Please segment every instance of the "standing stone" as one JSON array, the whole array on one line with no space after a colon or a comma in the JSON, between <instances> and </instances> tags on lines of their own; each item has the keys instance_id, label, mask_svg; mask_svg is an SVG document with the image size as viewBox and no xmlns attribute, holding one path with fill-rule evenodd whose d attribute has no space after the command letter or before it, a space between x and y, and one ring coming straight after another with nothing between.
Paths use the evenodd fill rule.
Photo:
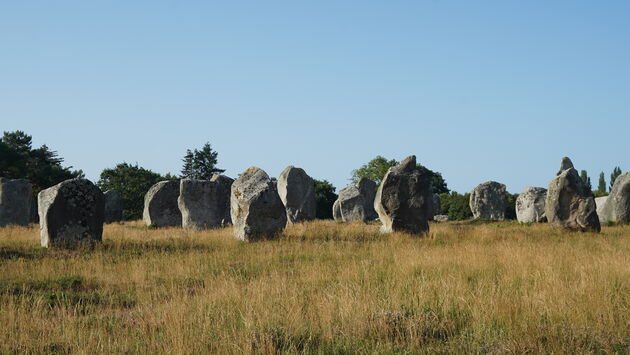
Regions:
<instances>
[{"instance_id":1,"label":"standing stone","mask_svg":"<svg viewBox=\"0 0 630 355\"><path fill-rule=\"evenodd\" d=\"M340 202L337 198L333 204L333 217L335 221L343 221L342 215L341 212L341 207Z\"/></svg>"},{"instance_id":2,"label":"standing stone","mask_svg":"<svg viewBox=\"0 0 630 355\"><path fill-rule=\"evenodd\" d=\"M469 202L469 205L475 219L480 219L478 218L500 221L505 220L505 213L507 205L506 190L505 185L494 181L489 181L479 185L472 191Z\"/></svg>"},{"instance_id":3,"label":"standing stone","mask_svg":"<svg viewBox=\"0 0 630 355\"><path fill-rule=\"evenodd\" d=\"M545 202L547 193L546 189L539 187L526 187L523 192L518 197L516 201L516 212L517 220L521 223L540 223L546 221L545 212Z\"/></svg>"},{"instance_id":4,"label":"standing stone","mask_svg":"<svg viewBox=\"0 0 630 355\"><path fill-rule=\"evenodd\" d=\"M441 205L440 198L439 194L435 193L432 194L432 195L430 211L429 218L429 220L433 220L435 216L440 214L441 210Z\"/></svg>"},{"instance_id":5,"label":"standing stone","mask_svg":"<svg viewBox=\"0 0 630 355\"><path fill-rule=\"evenodd\" d=\"M42 247L75 247L82 244L91 245L102 241L104 214L104 196L100 189L87 179L70 179L44 190L39 193L38 198L41 243Z\"/></svg>"},{"instance_id":6,"label":"standing stone","mask_svg":"<svg viewBox=\"0 0 630 355\"><path fill-rule=\"evenodd\" d=\"M591 191L582 180L569 158L564 157L562 161L560 170L549 184L546 201L545 210L545 214L549 222L554 226L577 231L586 231L599 232L601 228L597 214L595 200Z\"/></svg>"},{"instance_id":7,"label":"standing stone","mask_svg":"<svg viewBox=\"0 0 630 355\"><path fill-rule=\"evenodd\" d=\"M608 222L609 218L609 217L605 216L604 213L604 207L608 198L608 196L604 196L600 197L596 197L595 199L596 209L600 223L601 224Z\"/></svg>"},{"instance_id":8,"label":"standing stone","mask_svg":"<svg viewBox=\"0 0 630 355\"><path fill-rule=\"evenodd\" d=\"M32 186L29 181L22 179L8 179L0 177L0 227L8 225L28 225L31 219L32 193Z\"/></svg>"},{"instance_id":9,"label":"standing stone","mask_svg":"<svg viewBox=\"0 0 630 355\"><path fill-rule=\"evenodd\" d=\"M374 206L382 224L381 231L387 233L395 231L402 231L416 234L429 232L428 221L432 206L431 177L425 172L417 169L416 157L413 155L406 158L399 164L389 169L377 190Z\"/></svg>"},{"instance_id":10,"label":"standing stone","mask_svg":"<svg viewBox=\"0 0 630 355\"><path fill-rule=\"evenodd\" d=\"M119 222L123 220L123 200L121 194L116 190L108 190L104 193L105 203L104 222L106 223Z\"/></svg>"},{"instance_id":11,"label":"standing stone","mask_svg":"<svg viewBox=\"0 0 630 355\"><path fill-rule=\"evenodd\" d=\"M215 175L209 180L203 180L183 179L180 183L180 190L178 200L178 204L182 217L182 227L188 229L200 230L220 227L230 223L229 212L229 205L231 186L234 179L221 175Z\"/></svg>"},{"instance_id":12,"label":"standing stone","mask_svg":"<svg viewBox=\"0 0 630 355\"><path fill-rule=\"evenodd\" d=\"M350 185L340 191L338 198L333 206L333 216L337 213L338 219L345 222L360 221L364 222L376 219L377 215L374 209L374 201L376 190L376 184L372 181L366 178L361 178L357 185ZM335 204L339 210L335 212Z\"/></svg>"},{"instance_id":13,"label":"standing stone","mask_svg":"<svg viewBox=\"0 0 630 355\"><path fill-rule=\"evenodd\" d=\"M302 221L306 221L315 219L316 213L316 207L315 186L314 181L303 169L290 166L283 170L278 178L277 185L279 195L285 207L289 223L294 223Z\"/></svg>"},{"instance_id":14,"label":"standing stone","mask_svg":"<svg viewBox=\"0 0 630 355\"><path fill-rule=\"evenodd\" d=\"M612 189L601 210L600 221L605 222L626 223L630 223L630 173L623 173L615 179ZM598 206L598 212L600 211L599 204Z\"/></svg>"},{"instance_id":15,"label":"standing stone","mask_svg":"<svg viewBox=\"0 0 630 355\"><path fill-rule=\"evenodd\" d=\"M179 194L179 181L172 180L168 181L161 181L152 186L146 194L144 200L143 219L146 225L158 227L177 226L181 226L182 220L177 201Z\"/></svg>"},{"instance_id":16,"label":"standing stone","mask_svg":"<svg viewBox=\"0 0 630 355\"><path fill-rule=\"evenodd\" d=\"M253 241L275 237L287 225L287 213L278 193L276 185L263 170L256 167L249 167L233 184L231 190L231 216L235 237L240 240Z\"/></svg>"}]
</instances>

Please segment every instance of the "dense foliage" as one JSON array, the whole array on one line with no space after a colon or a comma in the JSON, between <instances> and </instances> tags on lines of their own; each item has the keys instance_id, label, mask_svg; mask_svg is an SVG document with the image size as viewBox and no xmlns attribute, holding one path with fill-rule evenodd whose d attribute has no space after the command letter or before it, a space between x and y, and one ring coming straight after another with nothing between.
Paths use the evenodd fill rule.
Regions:
<instances>
[{"instance_id":1,"label":"dense foliage","mask_svg":"<svg viewBox=\"0 0 630 355\"><path fill-rule=\"evenodd\" d=\"M335 187L330 183L326 180L315 180L316 200L316 218L321 219L333 219L332 208L334 203L338 196L335 192Z\"/></svg>"},{"instance_id":2,"label":"dense foliage","mask_svg":"<svg viewBox=\"0 0 630 355\"><path fill-rule=\"evenodd\" d=\"M222 173L226 170L217 168L216 166L218 162L218 153L212 149L210 144L206 143L200 150L196 149L192 150L188 149L183 159L183 166L181 172L181 178L200 179L210 179L213 174Z\"/></svg>"},{"instance_id":3,"label":"dense foliage","mask_svg":"<svg viewBox=\"0 0 630 355\"><path fill-rule=\"evenodd\" d=\"M448 215L451 220L461 220L468 219L473 217L472 212L469 207L470 193L460 194L454 191L448 193L444 193L440 194L441 214Z\"/></svg>"},{"instance_id":4,"label":"dense foliage","mask_svg":"<svg viewBox=\"0 0 630 355\"><path fill-rule=\"evenodd\" d=\"M610 190L611 192L614 185L614 183L617 177L622 174L622 171L620 167L615 167L613 170L612 174L611 172L610 183Z\"/></svg>"},{"instance_id":5,"label":"dense foliage","mask_svg":"<svg viewBox=\"0 0 630 355\"><path fill-rule=\"evenodd\" d=\"M362 178L366 178L376 182L377 186L379 185L390 167L397 165L399 162L394 159L389 160L379 155L358 169L352 171L351 181L356 184ZM432 186L433 192L439 194L444 193L448 193L449 191L447 184L439 172L435 172L417 163L417 168L431 176Z\"/></svg>"},{"instance_id":6,"label":"dense foliage","mask_svg":"<svg viewBox=\"0 0 630 355\"><path fill-rule=\"evenodd\" d=\"M33 185L33 192L37 193L42 190L65 180L78 177L83 177L83 172L80 170L71 170L73 167L62 167L63 158L59 157L57 152L50 150L46 145L33 149L32 144L32 138L33 137L20 130L12 132L4 132L3 136L0 140L0 176L13 179L28 179Z\"/></svg>"},{"instance_id":7,"label":"dense foliage","mask_svg":"<svg viewBox=\"0 0 630 355\"><path fill-rule=\"evenodd\" d=\"M133 220L142 218L142 214L144 205L144 196L151 186L160 181L177 179L169 174L163 176L150 170L145 169L137 165L133 165L126 163L122 163L111 169L105 169L101 172L99 180L97 184L104 192L111 189L116 190L122 195L124 205L123 216L125 220Z\"/></svg>"}]
</instances>

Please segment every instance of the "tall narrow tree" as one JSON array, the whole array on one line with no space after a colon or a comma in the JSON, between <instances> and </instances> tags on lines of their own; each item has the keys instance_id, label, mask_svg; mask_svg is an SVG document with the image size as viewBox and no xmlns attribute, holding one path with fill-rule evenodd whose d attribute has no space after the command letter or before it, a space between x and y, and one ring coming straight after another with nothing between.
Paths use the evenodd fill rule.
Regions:
<instances>
[{"instance_id":1,"label":"tall narrow tree","mask_svg":"<svg viewBox=\"0 0 630 355\"><path fill-rule=\"evenodd\" d=\"M601 193L606 193L606 185L605 176L604 172L601 172L599 177L598 188L598 192Z\"/></svg>"},{"instance_id":2,"label":"tall narrow tree","mask_svg":"<svg viewBox=\"0 0 630 355\"><path fill-rule=\"evenodd\" d=\"M590 177L589 178L586 170L581 170L580 176L582 181L586 184L589 190L592 190L592 187Z\"/></svg>"},{"instance_id":3,"label":"tall narrow tree","mask_svg":"<svg viewBox=\"0 0 630 355\"><path fill-rule=\"evenodd\" d=\"M612 191L612 188L616 179L620 174L621 176L622 171L619 166L618 168L618 166L614 168L610 178L610 191Z\"/></svg>"}]
</instances>

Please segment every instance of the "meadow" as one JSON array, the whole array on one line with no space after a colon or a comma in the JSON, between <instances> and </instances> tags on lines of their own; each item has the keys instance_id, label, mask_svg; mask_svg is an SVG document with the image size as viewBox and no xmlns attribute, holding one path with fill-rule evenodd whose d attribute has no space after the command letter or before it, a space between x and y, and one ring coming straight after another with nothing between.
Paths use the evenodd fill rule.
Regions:
<instances>
[{"instance_id":1,"label":"meadow","mask_svg":"<svg viewBox=\"0 0 630 355\"><path fill-rule=\"evenodd\" d=\"M390 354L445 353L630 353L630 226L605 226L601 234L571 233L555 230L546 224L522 225L515 223L452 222L432 225L429 237L420 238L404 234L380 235L376 224L317 221L289 226L279 240L245 243L233 239L231 228L197 232L176 228L148 229L139 222L106 225L102 244L93 249L65 250L39 248L38 226L0 228L0 353L207 353L230 354L253 353Z\"/></svg>"}]
</instances>

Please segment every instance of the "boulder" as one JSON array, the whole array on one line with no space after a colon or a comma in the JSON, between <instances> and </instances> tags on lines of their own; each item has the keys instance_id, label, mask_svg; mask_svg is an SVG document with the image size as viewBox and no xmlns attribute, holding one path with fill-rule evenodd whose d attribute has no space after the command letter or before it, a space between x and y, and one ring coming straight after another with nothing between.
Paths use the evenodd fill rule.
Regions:
<instances>
[{"instance_id":1,"label":"boulder","mask_svg":"<svg viewBox=\"0 0 630 355\"><path fill-rule=\"evenodd\" d=\"M435 217L433 216L439 215L441 211L441 205L440 198L439 194L435 193L432 194L432 195L430 211L429 218L431 220Z\"/></svg>"},{"instance_id":2,"label":"boulder","mask_svg":"<svg viewBox=\"0 0 630 355\"><path fill-rule=\"evenodd\" d=\"M79 245L90 245L101 242L104 218L104 196L100 189L87 179L70 179L42 191L38 194L38 202L40 226L41 247L75 247Z\"/></svg>"},{"instance_id":3,"label":"boulder","mask_svg":"<svg viewBox=\"0 0 630 355\"><path fill-rule=\"evenodd\" d=\"M186 229L200 230L221 227L231 223L231 219L229 213L231 186L234 180L226 176L216 174L209 180L203 180L185 179L181 180L178 200L178 204L182 217L182 227Z\"/></svg>"},{"instance_id":4,"label":"boulder","mask_svg":"<svg viewBox=\"0 0 630 355\"><path fill-rule=\"evenodd\" d=\"M417 168L416 157L412 155L406 158L399 164L389 169L378 188L374 202L374 206L382 224L381 231L385 233L396 231L401 231L416 234L429 232L428 222L432 206L431 178L428 173Z\"/></svg>"},{"instance_id":5,"label":"boulder","mask_svg":"<svg viewBox=\"0 0 630 355\"><path fill-rule=\"evenodd\" d=\"M601 228L592 191L586 185L580 177L569 158L563 158L560 171L556 175L549 184L545 206L545 214L549 222L554 226L576 231L586 231L599 232Z\"/></svg>"},{"instance_id":6,"label":"boulder","mask_svg":"<svg viewBox=\"0 0 630 355\"><path fill-rule=\"evenodd\" d=\"M177 226L181 226L182 220L177 201L179 194L179 181L173 180L168 181L161 181L152 186L145 195L144 202L143 219L146 225L158 227Z\"/></svg>"},{"instance_id":7,"label":"boulder","mask_svg":"<svg viewBox=\"0 0 630 355\"><path fill-rule=\"evenodd\" d=\"M376 184L372 181L366 178L361 178L357 185L350 185L340 191L338 198L333 206L333 216L337 215L339 219L345 222L360 221L364 222L376 219L377 215L374 209L374 199L376 191ZM334 211L337 207L337 212Z\"/></svg>"},{"instance_id":8,"label":"boulder","mask_svg":"<svg viewBox=\"0 0 630 355\"><path fill-rule=\"evenodd\" d=\"M434 221L439 222L445 222L450 221L450 217L447 215L435 215L433 218Z\"/></svg>"},{"instance_id":9,"label":"boulder","mask_svg":"<svg viewBox=\"0 0 630 355\"><path fill-rule=\"evenodd\" d=\"M516 207L515 205L517 220L521 223L525 223L546 222L545 211L545 202L547 191L545 188L537 187L526 187L522 193L518 197L516 201Z\"/></svg>"},{"instance_id":10,"label":"boulder","mask_svg":"<svg viewBox=\"0 0 630 355\"><path fill-rule=\"evenodd\" d=\"M256 167L249 167L233 184L231 190L231 216L235 237L240 240L253 241L272 238L278 235L287 224L287 213L278 193L276 185L263 170Z\"/></svg>"},{"instance_id":11,"label":"boulder","mask_svg":"<svg viewBox=\"0 0 630 355\"><path fill-rule=\"evenodd\" d=\"M605 223L609 221L609 217L605 216L604 213L604 207L606 202L608 198L608 196L603 196L601 197L596 197L595 199L596 209L600 223L601 224Z\"/></svg>"},{"instance_id":12,"label":"boulder","mask_svg":"<svg viewBox=\"0 0 630 355\"><path fill-rule=\"evenodd\" d=\"M123 220L123 202L122 195L116 190L108 190L104 193L105 203L104 222L106 223L119 222Z\"/></svg>"},{"instance_id":13,"label":"boulder","mask_svg":"<svg viewBox=\"0 0 630 355\"><path fill-rule=\"evenodd\" d=\"M314 180L302 169L293 166L289 166L282 171L277 181L277 187L279 195L285 207L289 223L301 222L315 219L316 213L316 201Z\"/></svg>"},{"instance_id":14,"label":"boulder","mask_svg":"<svg viewBox=\"0 0 630 355\"><path fill-rule=\"evenodd\" d=\"M506 188L503 184L494 181L490 181L478 185L472 192L470 196L469 205L475 219L486 219L500 221L505 220L505 213L507 205Z\"/></svg>"},{"instance_id":15,"label":"boulder","mask_svg":"<svg viewBox=\"0 0 630 355\"><path fill-rule=\"evenodd\" d=\"M605 222L626 223L630 223L630 173L623 173L616 178L610 193L601 210L600 221ZM598 205L598 212L600 209Z\"/></svg>"},{"instance_id":16,"label":"boulder","mask_svg":"<svg viewBox=\"0 0 630 355\"><path fill-rule=\"evenodd\" d=\"M33 195L32 194L32 186L29 181L22 179L8 179L0 177L0 227L11 225L28 225L31 220L31 212Z\"/></svg>"}]
</instances>

